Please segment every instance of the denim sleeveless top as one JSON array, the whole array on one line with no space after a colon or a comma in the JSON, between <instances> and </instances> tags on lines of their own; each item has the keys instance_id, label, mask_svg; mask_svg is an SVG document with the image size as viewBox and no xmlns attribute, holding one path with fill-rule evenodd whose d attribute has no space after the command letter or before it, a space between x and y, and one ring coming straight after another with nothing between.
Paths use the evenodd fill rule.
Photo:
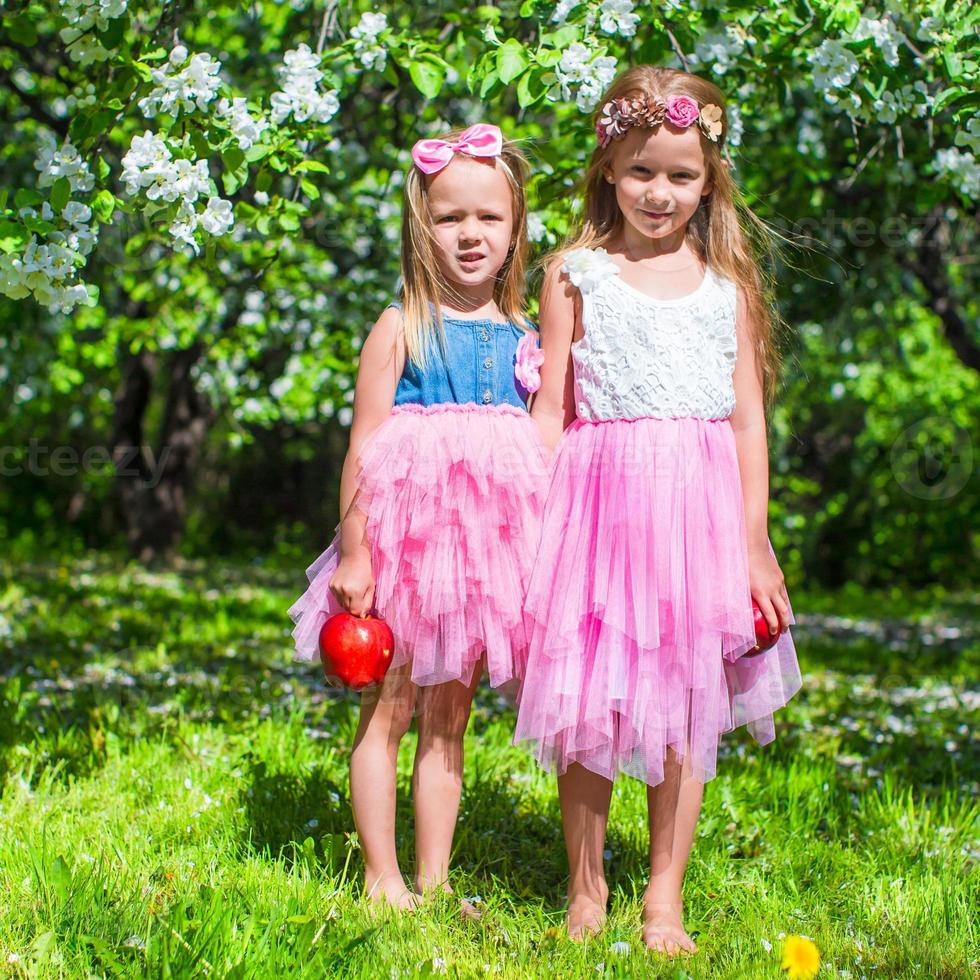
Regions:
<instances>
[{"instance_id":1,"label":"denim sleeveless top","mask_svg":"<svg viewBox=\"0 0 980 980\"><path fill-rule=\"evenodd\" d=\"M431 346L427 367L422 370L408 357L396 390L394 405L409 404L431 405L444 403L488 405L506 404L525 409L528 395L515 377L516 346L526 331L514 322L496 323L488 319L466 320L444 315L442 319L446 339L445 352L437 342ZM399 302L392 302L389 307L401 308Z\"/></svg>"}]
</instances>

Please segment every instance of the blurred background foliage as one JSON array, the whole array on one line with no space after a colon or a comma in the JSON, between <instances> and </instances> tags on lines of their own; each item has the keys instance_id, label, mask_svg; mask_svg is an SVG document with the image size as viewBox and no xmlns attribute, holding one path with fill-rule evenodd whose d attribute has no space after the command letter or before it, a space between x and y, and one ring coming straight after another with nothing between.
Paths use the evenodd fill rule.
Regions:
<instances>
[{"instance_id":1,"label":"blurred background foliage","mask_svg":"<svg viewBox=\"0 0 980 980\"><path fill-rule=\"evenodd\" d=\"M790 240L774 273L787 332L780 398L771 419L771 538L790 581L816 586L963 585L977 549L978 193L977 10L964 3L891 3L877 11L849 2L674 4L502 2L496 5L320 3L86 3L4 4L0 51L0 363L4 408L0 416L0 541L11 558L106 549L154 563L176 556L246 558L296 568L323 548L337 521L337 499L359 342L396 290L401 177L414 138L452 126L491 120L522 141L533 162L532 235L539 254L560 242L575 204L573 190L592 149L590 110L615 71L639 61L688 68L715 81L729 98L730 155L750 206ZM160 198L150 178L126 185L141 137L178 159L205 165L208 185L200 201ZM66 274L30 250L44 242L75 250ZM203 91L198 103L155 107L145 98L168 91ZM70 209L77 201L74 228L91 218L89 247L71 239ZM221 225L221 201L230 202L233 225ZM172 80L204 53L198 73ZM219 101L243 98L237 116ZM72 164L71 146L91 176Z\"/></svg>"}]
</instances>

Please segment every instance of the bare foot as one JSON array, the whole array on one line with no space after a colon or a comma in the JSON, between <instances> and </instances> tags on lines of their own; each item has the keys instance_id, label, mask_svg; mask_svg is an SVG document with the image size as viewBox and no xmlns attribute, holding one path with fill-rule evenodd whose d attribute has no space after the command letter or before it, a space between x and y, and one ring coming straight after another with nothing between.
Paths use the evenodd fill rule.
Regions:
<instances>
[{"instance_id":1,"label":"bare foot","mask_svg":"<svg viewBox=\"0 0 980 980\"><path fill-rule=\"evenodd\" d=\"M644 901L643 930L643 940L649 950L672 956L697 952L697 946L683 927L682 918L683 906L682 902L655 902L648 899Z\"/></svg>"},{"instance_id":2,"label":"bare foot","mask_svg":"<svg viewBox=\"0 0 980 980\"><path fill-rule=\"evenodd\" d=\"M608 892L604 891L597 894L591 893L569 894L566 922L569 938L574 941L581 941L600 933L606 921L606 903L608 899Z\"/></svg>"},{"instance_id":3,"label":"bare foot","mask_svg":"<svg viewBox=\"0 0 980 980\"><path fill-rule=\"evenodd\" d=\"M365 896L370 904L374 906L384 905L403 911L413 910L418 906L419 896L406 886L404 879L399 872L390 872L379 875L370 875L366 876ZM370 886L366 885L368 881L372 882Z\"/></svg>"}]
</instances>

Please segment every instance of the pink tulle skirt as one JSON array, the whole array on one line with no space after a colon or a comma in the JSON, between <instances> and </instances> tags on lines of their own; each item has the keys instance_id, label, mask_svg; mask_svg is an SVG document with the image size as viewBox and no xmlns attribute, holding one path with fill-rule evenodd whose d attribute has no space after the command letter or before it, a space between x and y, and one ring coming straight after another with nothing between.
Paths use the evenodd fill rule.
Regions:
<instances>
[{"instance_id":1,"label":"pink tulle skirt","mask_svg":"<svg viewBox=\"0 0 980 980\"><path fill-rule=\"evenodd\" d=\"M704 782L714 776L720 735L744 724L761 745L774 739L773 713L799 690L802 678L789 631L766 653L744 656L755 644L741 486L733 431L728 420L646 418L597 422L574 421L564 434L556 455L542 527L542 541L531 577L525 609L530 635L529 657L521 692L515 740L532 742L540 763L561 773L573 762L611 779L621 770L654 785L662 781L667 748L690 760L693 776Z\"/></svg>"},{"instance_id":2,"label":"pink tulle skirt","mask_svg":"<svg viewBox=\"0 0 980 980\"><path fill-rule=\"evenodd\" d=\"M365 443L357 461L357 489L353 504L365 514L375 586L375 608L392 630L396 642L390 673L404 667L415 685L429 686L454 680L469 684L484 657L491 685L499 686L518 681L523 671L528 641L522 605L538 541L548 474L547 452L527 411L512 405L445 404L426 406L411 404L397 406ZM339 533L307 570L309 589L290 607L297 660L318 660L318 634L327 617L342 610L328 587L339 558Z\"/></svg>"}]
</instances>

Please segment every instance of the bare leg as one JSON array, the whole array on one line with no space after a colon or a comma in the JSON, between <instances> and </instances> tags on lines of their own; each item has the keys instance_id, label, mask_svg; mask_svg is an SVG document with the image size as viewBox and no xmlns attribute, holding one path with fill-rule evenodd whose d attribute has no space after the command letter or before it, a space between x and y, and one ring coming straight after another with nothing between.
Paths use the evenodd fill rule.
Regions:
<instances>
[{"instance_id":1,"label":"bare leg","mask_svg":"<svg viewBox=\"0 0 980 980\"><path fill-rule=\"evenodd\" d=\"M481 674L479 667L469 685L454 681L419 690L417 719L419 734L413 776L413 789L416 819L416 889L420 893L436 888L449 892L449 865L461 794L463 765L463 738L470 712L471 702Z\"/></svg>"},{"instance_id":2,"label":"bare leg","mask_svg":"<svg viewBox=\"0 0 980 980\"><path fill-rule=\"evenodd\" d=\"M570 938L578 940L600 931L605 921L608 890L604 877L603 854L612 787L611 781L577 764L573 764L557 779L569 870L567 927Z\"/></svg>"},{"instance_id":3,"label":"bare leg","mask_svg":"<svg viewBox=\"0 0 980 980\"><path fill-rule=\"evenodd\" d=\"M648 798L650 829L650 879L645 893L643 939L649 948L672 956L682 952L697 953L697 946L683 927L682 883L693 842L703 795L703 784L691 776L689 756L682 765L673 749L668 749L664 767L665 781L648 789Z\"/></svg>"},{"instance_id":4,"label":"bare leg","mask_svg":"<svg viewBox=\"0 0 980 980\"><path fill-rule=\"evenodd\" d=\"M365 858L365 891L370 902L386 902L399 908L413 908L416 899L406 885L398 864L395 845L396 769L399 743L410 725L414 706L414 687L408 679L408 668L388 673L383 684L384 701L377 690L363 694L358 728L351 757L350 778L351 800L355 824Z\"/></svg>"}]
</instances>

